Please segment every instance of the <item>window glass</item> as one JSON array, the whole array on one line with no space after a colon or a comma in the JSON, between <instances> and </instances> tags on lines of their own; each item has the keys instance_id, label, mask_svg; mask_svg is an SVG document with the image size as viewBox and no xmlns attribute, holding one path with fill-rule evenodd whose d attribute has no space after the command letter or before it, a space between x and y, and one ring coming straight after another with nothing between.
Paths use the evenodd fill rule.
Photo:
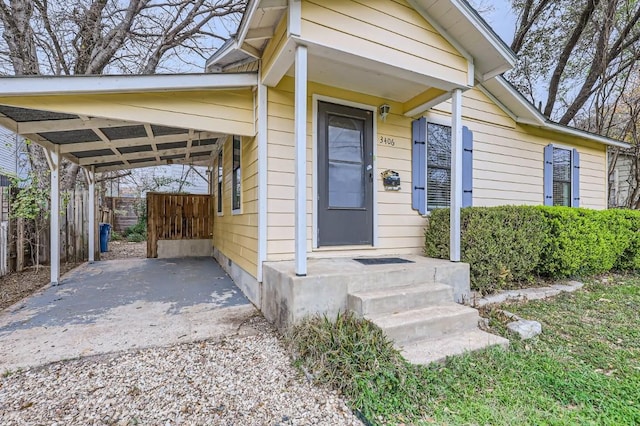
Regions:
<instances>
[{"instance_id":1,"label":"window glass","mask_svg":"<svg viewBox=\"0 0 640 426\"><path fill-rule=\"evenodd\" d=\"M233 210L239 210L241 207L241 139L239 136L233 136L233 164L232 187L233 191L232 200L232 206Z\"/></svg>"},{"instance_id":2,"label":"window glass","mask_svg":"<svg viewBox=\"0 0 640 426\"><path fill-rule=\"evenodd\" d=\"M566 149L554 148L553 153L553 202L554 206L571 206L571 151Z\"/></svg>"},{"instance_id":3,"label":"window glass","mask_svg":"<svg viewBox=\"0 0 640 426\"><path fill-rule=\"evenodd\" d=\"M427 207L429 211L438 208L450 207L451 175L451 127L432 123L427 123Z\"/></svg>"},{"instance_id":4,"label":"window glass","mask_svg":"<svg viewBox=\"0 0 640 426\"><path fill-rule=\"evenodd\" d=\"M364 120L333 115L329 115L328 126L328 170L329 208L364 208L366 196L365 185L364 140Z\"/></svg>"},{"instance_id":5,"label":"window glass","mask_svg":"<svg viewBox=\"0 0 640 426\"><path fill-rule=\"evenodd\" d=\"M222 214L222 198L223 172L223 152L221 149L218 154L217 167L217 212Z\"/></svg>"}]
</instances>

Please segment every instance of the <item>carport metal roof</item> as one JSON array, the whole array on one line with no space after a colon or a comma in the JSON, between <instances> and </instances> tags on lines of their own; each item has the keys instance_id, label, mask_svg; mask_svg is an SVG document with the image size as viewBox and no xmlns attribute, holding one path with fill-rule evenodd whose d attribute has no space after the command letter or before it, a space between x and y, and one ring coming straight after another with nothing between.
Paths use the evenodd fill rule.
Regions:
<instances>
[{"instance_id":1,"label":"carport metal roof","mask_svg":"<svg viewBox=\"0 0 640 426\"><path fill-rule=\"evenodd\" d=\"M257 74L252 73L216 75L205 74L175 75L129 76L15 77L0 78L0 96L6 100L0 103L0 124L50 150L58 145L61 156L88 169L93 168L96 172L180 163L201 163L208 160L225 133L191 127L178 127L176 123L154 124L140 121L109 118L81 114L81 107L76 113L60 112L12 105L5 99L38 96L62 96L77 95L169 92L187 92L238 89L248 89L257 85Z\"/></svg>"}]
</instances>

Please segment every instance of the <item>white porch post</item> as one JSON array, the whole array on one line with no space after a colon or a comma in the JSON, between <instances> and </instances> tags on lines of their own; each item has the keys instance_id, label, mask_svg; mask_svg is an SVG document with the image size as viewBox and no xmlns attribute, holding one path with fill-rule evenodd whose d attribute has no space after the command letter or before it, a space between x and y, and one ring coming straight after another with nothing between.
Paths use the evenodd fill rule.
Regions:
<instances>
[{"instance_id":1,"label":"white porch post","mask_svg":"<svg viewBox=\"0 0 640 426\"><path fill-rule=\"evenodd\" d=\"M50 196L51 200L50 219L50 249L51 253L50 258L50 279L52 285L58 285L60 278L60 178L59 174L60 156L60 146L56 144L52 150L45 149L45 153L50 169L50 178L51 188Z\"/></svg>"},{"instance_id":2,"label":"white porch post","mask_svg":"<svg viewBox=\"0 0 640 426\"><path fill-rule=\"evenodd\" d=\"M296 47L295 58L295 138L296 153L295 158L296 163L295 168L295 271L297 276L306 276L307 272L307 211L306 207L307 201L306 196L307 190L306 185L307 175L306 171L307 111L307 47L300 45Z\"/></svg>"},{"instance_id":3,"label":"white porch post","mask_svg":"<svg viewBox=\"0 0 640 426\"><path fill-rule=\"evenodd\" d=\"M456 88L452 93L452 140L451 144L452 148L451 167L452 172L451 181L450 231L450 260L458 263L461 259L461 234L460 211L462 203L462 158L463 152L462 129L462 90Z\"/></svg>"},{"instance_id":4,"label":"white porch post","mask_svg":"<svg viewBox=\"0 0 640 426\"><path fill-rule=\"evenodd\" d=\"M88 259L89 263L94 263L95 259L95 232L96 222L95 199L95 166L91 166L91 170L84 169L88 184L89 199L88 226Z\"/></svg>"}]
</instances>

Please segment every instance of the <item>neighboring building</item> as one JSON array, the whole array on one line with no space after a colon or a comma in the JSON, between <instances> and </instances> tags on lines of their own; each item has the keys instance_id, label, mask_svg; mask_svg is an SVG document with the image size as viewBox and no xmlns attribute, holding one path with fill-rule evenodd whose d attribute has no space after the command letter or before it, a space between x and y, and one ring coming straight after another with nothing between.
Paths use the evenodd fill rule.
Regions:
<instances>
[{"instance_id":1,"label":"neighboring building","mask_svg":"<svg viewBox=\"0 0 640 426\"><path fill-rule=\"evenodd\" d=\"M24 178L26 167L26 163L24 139L4 127L0 127L0 186L6 187L10 185L10 179L20 176Z\"/></svg>"},{"instance_id":2,"label":"neighboring building","mask_svg":"<svg viewBox=\"0 0 640 426\"><path fill-rule=\"evenodd\" d=\"M49 150L53 159L57 152L89 170L104 171L178 163L195 163L214 168L211 181L214 255L248 297L273 322L284 327L312 313L334 314L348 308L363 312L370 303L409 301L380 316L384 329L423 330L436 320L444 334L459 333L457 342L475 341L479 347L495 341L481 333L471 339L465 332L477 332L477 313L451 303L469 297L469 266L460 263L459 210L461 206L556 205L607 209L607 146L629 147L624 143L551 122L500 76L517 62L515 56L465 0L285 1L250 0L236 35L207 62L207 75L183 75L74 77L14 79L0 88L0 114L33 133L25 133ZM422 259L425 224L430 210L452 206L451 262ZM391 269L360 266L353 258L410 257L414 262ZM432 292L443 285L449 290L440 300Z\"/></svg>"},{"instance_id":3,"label":"neighboring building","mask_svg":"<svg viewBox=\"0 0 640 426\"><path fill-rule=\"evenodd\" d=\"M638 163L634 153L621 151L617 156L615 165L609 176L609 207L614 208L635 208L640 194L634 194L634 190L638 187L638 182L636 178L637 172L636 168Z\"/></svg>"}]
</instances>

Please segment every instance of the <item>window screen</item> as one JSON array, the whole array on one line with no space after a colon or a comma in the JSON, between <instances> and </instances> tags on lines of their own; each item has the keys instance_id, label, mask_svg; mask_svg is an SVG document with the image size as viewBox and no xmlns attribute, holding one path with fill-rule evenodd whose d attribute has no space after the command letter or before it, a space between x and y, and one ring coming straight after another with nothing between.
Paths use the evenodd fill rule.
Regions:
<instances>
[{"instance_id":1,"label":"window screen","mask_svg":"<svg viewBox=\"0 0 640 426\"><path fill-rule=\"evenodd\" d=\"M554 148L553 155L553 202L554 206L571 206L571 151L566 149Z\"/></svg>"},{"instance_id":2,"label":"window screen","mask_svg":"<svg viewBox=\"0 0 640 426\"><path fill-rule=\"evenodd\" d=\"M233 190L232 199L232 210L239 210L241 207L241 138L238 136L233 136L233 155L232 186Z\"/></svg>"},{"instance_id":3,"label":"window screen","mask_svg":"<svg viewBox=\"0 0 640 426\"><path fill-rule=\"evenodd\" d=\"M449 207L450 203L451 175L451 127L432 123L427 123L427 206L428 210Z\"/></svg>"}]
</instances>

